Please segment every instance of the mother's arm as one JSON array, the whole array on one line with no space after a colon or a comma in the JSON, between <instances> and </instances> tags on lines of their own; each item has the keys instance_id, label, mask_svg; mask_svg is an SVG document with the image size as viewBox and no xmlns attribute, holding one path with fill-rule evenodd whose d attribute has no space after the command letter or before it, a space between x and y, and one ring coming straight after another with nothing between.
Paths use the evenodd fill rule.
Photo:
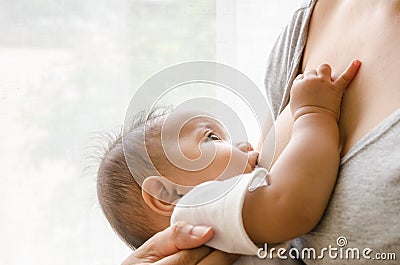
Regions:
<instances>
[{"instance_id":1,"label":"mother's arm","mask_svg":"<svg viewBox=\"0 0 400 265\"><path fill-rule=\"evenodd\" d=\"M214 233L211 227L195 226L183 223L178 223L158 233L151 238L129 256L122 264L123 265L151 264L164 265L192 265L196 264L205 265L228 265L233 263L239 256L237 255L229 254L203 246L202 245L211 239Z\"/></svg>"}]
</instances>

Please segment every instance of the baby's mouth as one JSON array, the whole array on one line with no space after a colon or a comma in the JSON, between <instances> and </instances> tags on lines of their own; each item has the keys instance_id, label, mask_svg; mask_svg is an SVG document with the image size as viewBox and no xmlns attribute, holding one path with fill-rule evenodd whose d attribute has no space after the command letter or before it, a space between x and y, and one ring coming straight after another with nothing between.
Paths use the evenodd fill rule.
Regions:
<instances>
[{"instance_id":1,"label":"baby's mouth","mask_svg":"<svg viewBox=\"0 0 400 265\"><path fill-rule=\"evenodd\" d=\"M250 165L252 172L258 165L259 153L254 151L253 150L250 154L249 152L249 159L248 164Z\"/></svg>"}]
</instances>

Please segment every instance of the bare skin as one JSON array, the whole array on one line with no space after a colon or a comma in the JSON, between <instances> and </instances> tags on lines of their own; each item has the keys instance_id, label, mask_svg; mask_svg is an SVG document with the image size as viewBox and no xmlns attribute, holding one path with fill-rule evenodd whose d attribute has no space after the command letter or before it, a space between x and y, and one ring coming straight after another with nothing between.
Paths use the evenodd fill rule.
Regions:
<instances>
[{"instance_id":1,"label":"bare skin","mask_svg":"<svg viewBox=\"0 0 400 265\"><path fill-rule=\"evenodd\" d=\"M356 143L367 133L376 126L385 118L400 107L400 91L399 87L400 79L399 71L400 59L400 1L396 0L381 1L367 0L340 1L335 0L320 0L315 7L310 24L309 35L303 59L302 72L306 72L322 63L328 63L339 72L346 67L349 60L356 57L363 62L363 67L350 85L343 99L339 125L342 147L341 154L342 158L350 149ZM277 135L281 135L277 145L276 156L280 154L288 142L293 121L287 107L278 118L276 123Z\"/></svg>"}]
</instances>

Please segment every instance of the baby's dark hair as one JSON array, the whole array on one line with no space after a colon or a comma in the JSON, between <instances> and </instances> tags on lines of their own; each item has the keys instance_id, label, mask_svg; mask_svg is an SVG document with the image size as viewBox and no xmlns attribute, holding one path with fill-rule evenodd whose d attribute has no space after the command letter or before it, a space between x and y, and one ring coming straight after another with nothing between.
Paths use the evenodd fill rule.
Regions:
<instances>
[{"instance_id":1,"label":"baby's dark hair","mask_svg":"<svg viewBox=\"0 0 400 265\"><path fill-rule=\"evenodd\" d=\"M134 249L141 245L157 231L153 232L155 225L148 216L147 206L142 197L142 190L138 182L142 182L146 177L159 174L151 162L144 157L152 157L152 160L160 160L153 157L158 157L160 144L154 143L155 141L159 141L160 130L159 126L154 126L154 122L158 118L170 112L172 108L156 108L147 113L144 111L136 115L132 120L131 126L113 137L109 137L107 146L102 157L97 176L97 196L103 212L113 229L124 242L130 247ZM145 156L143 152L143 142L145 142L147 152L150 156ZM145 130L146 134L145 140L141 136Z\"/></svg>"}]
</instances>

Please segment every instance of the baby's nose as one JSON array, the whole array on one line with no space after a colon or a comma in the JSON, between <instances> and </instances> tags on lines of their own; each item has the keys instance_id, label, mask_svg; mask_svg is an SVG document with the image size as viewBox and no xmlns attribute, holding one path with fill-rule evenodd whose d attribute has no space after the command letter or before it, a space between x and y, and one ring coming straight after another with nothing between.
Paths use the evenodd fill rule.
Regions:
<instances>
[{"instance_id":1,"label":"baby's nose","mask_svg":"<svg viewBox=\"0 0 400 265\"><path fill-rule=\"evenodd\" d=\"M246 152L253 151L254 149L251 145L251 144L247 142L240 142L236 144L236 147L243 152L248 153Z\"/></svg>"}]
</instances>

